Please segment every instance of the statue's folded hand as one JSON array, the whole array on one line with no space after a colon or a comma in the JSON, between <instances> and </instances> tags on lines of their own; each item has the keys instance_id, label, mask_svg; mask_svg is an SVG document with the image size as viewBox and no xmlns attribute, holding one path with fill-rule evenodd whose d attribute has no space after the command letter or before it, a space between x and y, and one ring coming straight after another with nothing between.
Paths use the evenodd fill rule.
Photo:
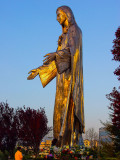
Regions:
<instances>
[{"instance_id":1,"label":"statue's folded hand","mask_svg":"<svg viewBox=\"0 0 120 160\"><path fill-rule=\"evenodd\" d=\"M31 74L26 78L29 80L34 79L38 74L39 73L38 69L34 69L28 72L28 74Z\"/></svg>"}]
</instances>

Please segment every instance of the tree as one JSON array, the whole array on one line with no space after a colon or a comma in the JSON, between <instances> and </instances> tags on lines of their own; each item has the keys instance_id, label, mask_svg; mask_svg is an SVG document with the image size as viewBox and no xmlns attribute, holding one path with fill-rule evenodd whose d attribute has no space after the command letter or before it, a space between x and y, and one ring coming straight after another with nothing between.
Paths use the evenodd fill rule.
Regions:
<instances>
[{"instance_id":1,"label":"tree","mask_svg":"<svg viewBox=\"0 0 120 160\"><path fill-rule=\"evenodd\" d=\"M0 105L0 150L4 152L6 150L10 152L11 153L13 153L16 143L17 139L17 118L16 116L13 108L9 107L8 103L1 102Z\"/></svg>"},{"instance_id":2,"label":"tree","mask_svg":"<svg viewBox=\"0 0 120 160\"><path fill-rule=\"evenodd\" d=\"M113 140L113 144L115 149L115 152L118 152L120 149L120 87L117 89L114 87L112 92L111 93L106 95L107 99L110 100L110 106L108 107L110 110L110 115L109 113L111 121L109 123L105 123L106 130L109 131L111 139ZM111 50L113 55L113 60L120 62L120 26L115 33L116 38L117 39L113 40L114 46L113 44L113 49ZM114 74L118 76L118 80L120 81L120 64L119 66L114 72Z\"/></svg>"},{"instance_id":3,"label":"tree","mask_svg":"<svg viewBox=\"0 0 120 160\"><path fill-rule=\"evenodd\" d=\"M23 146L29 147L33 147L32 148L36 154L36 157L38 152L39 151L39 147L40 143L45 135L51 130L51 128L47 126L48 121L45 112L46 111L42 108L41 108L37 110L29 108L30 107L26 108L24 106L23 110L22 108L18 108L16 112L19 121L19 125L18 134L19 140Z\"/></svg>"},{"instance_id":4,"label":"tree","mask_svg":"<svg viewBox=\"0 0 120 160\"><path fill-rule=\"evenodd\" d=\"M111 102L109 108L111 112L110 113L110 117L111 121L109 123L105 123L106 130L110 133L110 137L112 140L114 146L115 152L118 152L120 149L120 91L119 91L114 87L112 92L111 93L107 95L107 97Z\"/></svg>"},{"instance_id":5,"label":"tree","mask_svg":"<svg viewBox=\"0 0 120 160\"><path fill-rule=\"evenodd\" d=\"M113 44L113 49L111 51L113 55L113 60L120 62L120 27L118 27L117 31L115 33L116 39L113 40L114 46ZM118 67L114 72L114 74L118 76L118 80L120 80L120 64Z\"/></svg>"},{"instance_id":6,"label":"tree","mask_svg":"<svg viewBox=\"0 0 120 160\"><path fill-rule=\"evenodd\" d=\"M96 141L98 141L98 135L95 131L94 128L91 128L87 130L85 134L85 138L89 140L90 142L91 149L92 148L96 146Z\"/></svg>"},{"instance_id":7,"label":"tree","mask_svg":"<svg viewBox=\"0 0 120 160\"><path fill-rule=\"evenodd\" d=\"M107 97L111 102L109 109L112 111L112 116L111 114L112 120L113 125L117 127L118 130L120 130L120 91L118 90L114 87L112 92L108 95L107 96ZM120 62L120 26L115 33L116 37L116 39L112 42L114 43L113 48L111 51L112 51L113 56L113 60ZM120 81L120 64L119 66L114 72L114 74L118 76L118 80ZM120 87L119 88L120 90Z\"/></svg>"},{"instance_id":8,"label":"tree","mask_svg":"<svg viewBox=\"0 0 120 160\"><path fill-rule=\"evenodd\" d=\"M105 142L101 142L102 147L101 145L99 149L99 154L102 159L107 159L109 157L115 157L114 147L112 143Z\"/></svg>"},{"instance_id":9,"label":"tree","mask_svg":"<svg viewBox=\"0 0 120 160\"><path fill-rule=\"evenodd\" d=\"M47 119L44 108L41 108L37 110L23 107L24 108L17 108L16 110L13 108L9 107L8 103L1 102L0 105L0 150L5 153L5 149L6 150L13 156L13 152L17 142L18 142L22 145L27 147L31 147L37 155L39 148L40 143L45 135L51 130L51 127L47 127L48 120Z\"/></svg>"}]
</instances>

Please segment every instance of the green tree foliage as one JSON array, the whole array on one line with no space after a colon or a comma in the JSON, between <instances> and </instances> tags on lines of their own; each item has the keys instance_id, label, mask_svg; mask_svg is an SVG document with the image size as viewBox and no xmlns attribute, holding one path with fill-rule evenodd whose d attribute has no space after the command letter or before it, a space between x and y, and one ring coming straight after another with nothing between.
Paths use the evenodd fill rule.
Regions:
<instances>
[{"instance_id":1,"label":"green tree foliage","mask_svg":"<svg viewBox=\"0 0 120 160\"><path fill-rule=\"evenodd\" d=\"M115 89L117 88L113 88L113 90L108 96L107 94L107 98L111 101L109 108L111 112L110 111L110 116L111 122L108 124L106 124L106 130L109 131L110 135L110 137L112 140L114 145L115 151L116 152L118 152L120 149L120 92L117 90Z\"/></svg>"},{"instance_id":2,"label":"green tree foliage","mask_svg":"<svg viewBox=\"0 0 120 160\"><path fill-rule=\"evenodd\" d=\"M100 146L99 150L99 154L102 159L105 159L107 157L115 157L115 154L114 147L112 143L105 142L101 142L102 146L103 147Z\"/></svg>"}]
</instances>

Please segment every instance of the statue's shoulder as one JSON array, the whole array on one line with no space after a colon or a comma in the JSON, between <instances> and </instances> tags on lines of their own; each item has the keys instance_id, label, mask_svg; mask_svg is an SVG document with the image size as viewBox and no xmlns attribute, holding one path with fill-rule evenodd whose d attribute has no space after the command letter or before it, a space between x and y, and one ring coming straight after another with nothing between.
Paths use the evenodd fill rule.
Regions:
<instances>
[{"instance_id":1,"label":"statue's shoulder","mask_svg":"<svg viewBox=\"0 0 120 160\"><path fill-rule=\"evenodd\" d=\"M71 34L76 35L82 34L82 32L80 28L79 28L77 24L73 24L75 25L71 25L69 29L69 34L73 33Z\"/></svg>"}]
</instances>

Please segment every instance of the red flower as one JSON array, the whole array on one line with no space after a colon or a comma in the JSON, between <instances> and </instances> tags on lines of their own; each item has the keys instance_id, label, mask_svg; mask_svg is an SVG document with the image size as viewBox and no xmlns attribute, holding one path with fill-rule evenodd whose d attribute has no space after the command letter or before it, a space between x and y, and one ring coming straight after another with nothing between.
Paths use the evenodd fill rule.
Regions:
<instances>
[{"instance_id":1,"label":"red flower","mask_svg":"<svg viewBox=\"0 0 120 160\"><path fill-rule=\"evenodd\" d=\"M43 152L43 149L41 149L41 152Z\"/></svg>"},{"instance_id":2,"label":"red flower","mask_svg":"<svg viewBox=\"0 0 120 160\"><path fill-rule=\"evenodd\" d=\"M62 149L62 153L65 153L67 151L63 150Z\"/></svg>"}]
</instances>

